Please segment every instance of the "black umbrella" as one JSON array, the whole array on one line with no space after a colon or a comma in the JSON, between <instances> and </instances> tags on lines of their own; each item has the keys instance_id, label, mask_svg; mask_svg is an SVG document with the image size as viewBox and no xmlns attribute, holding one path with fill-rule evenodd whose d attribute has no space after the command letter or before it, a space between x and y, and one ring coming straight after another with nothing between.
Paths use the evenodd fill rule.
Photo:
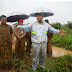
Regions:
<instances>
[{"instance_id":1,"label":"black umbrella","mask_svg":"<svg viewBox=\"0 0 72 72\"><path fill-rule=\"evenodd\" d=\"M7 17L7 22L15 22L19 20L19 19L23 19L24 20L29 18L29 16L24 14L20 15L16 15Z\"/></svg>"},{"instance_id":2,"label":"black umbrella","mask_svg":"<svg viewBox=\"0 0 72 72\"><path fill-rule=\"evenodd\" d=\"M7 22L15 22L19 20L19 19L23 19L24 20L29 18L30 17L23 12L17 11L15 11L7 15Z\"/></svg>"},{"instance_id":3,"label":"black umbrella","mask_svg":"<svg viewBox=\"0 0 72 72\"><path fill-rule=\"evenodd\" d=\"M36 15L40 13L41 15L42 13L43 17L53 16L54 14L51 10L44 8L39 8L35 10L34 10L32 14L29 15L35 17L36 17Z\"/></svg>"},{"instance_id":4,"label":"black umbrella","mask_svg":"<svg viewBox=\"0 0 72 72\"><path fill-rule=\"evenodd\" d=\"M40 13L41 15L42 13L43 17L53 16L54 14L55 13L43 12L38 12L38 13L34 13L29 15L34 17L38 16L36 15Z\"/></svg>"}]
</instances>

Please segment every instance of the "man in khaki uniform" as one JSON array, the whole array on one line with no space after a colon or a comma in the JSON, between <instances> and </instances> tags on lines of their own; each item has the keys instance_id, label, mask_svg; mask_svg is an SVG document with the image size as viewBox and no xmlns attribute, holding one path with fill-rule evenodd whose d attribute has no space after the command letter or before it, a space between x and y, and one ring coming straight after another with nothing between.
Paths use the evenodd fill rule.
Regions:
<instances>
[{"instance_id":1,"label":"man in khaki uniform","mask_svg":"<svg viewBox=\"0 0 72 72\"><path fill-rule=\"evenodd\" d=\"M31 41L31 32L27 32L25 38L26 36L27 47L26 52L32 53L31 52L31 50L30 52L32 42Z\"/></svg>"},{"instance_id":2,"label":"man in khaki uniform","mask_svg":"<svg viewBox=\"0 0 72 72\"><path fill-rule=\"evenodd\" d=\"M53 38L53 33L50 33L49 30L47 34L48 38L47 47L47 54L52 55L52 50L51 41L52 36ZM45 20L47 23L51 25L48 20Z\"/></svg>"},{"instance_id":3,"label":"man in khaki uniform","mask_svg":"<svg viewBox=\"0 0 72 72\"><path fill-rule=\"evenodd\" d=\"M4 68L4 61L7 57L8 61L8 64L10 68L12 64L12 50L13 36L13 31L10 25L6 24L7 20L6 16L4 15L2 15L1 18L0 31L0 67L3 68Z\"/></svg>"},{"instance_id":4,"label":"man in khaki uniform","mask_svg":"<svg viewBox=\"0 0 72 72\"><path fill-rule=\"evenodd\" d=\"M17 32L15 29L16 39L17 37L15 48L15 58L20 57L20 58L24 58L24 54L25 48L24 50L25 46L25 36L26 34L24 30L19 30L18 28ZM23 20L21 18L18 22L18 26L22 26L23 24Z\"/></svg>"}]
</instances>

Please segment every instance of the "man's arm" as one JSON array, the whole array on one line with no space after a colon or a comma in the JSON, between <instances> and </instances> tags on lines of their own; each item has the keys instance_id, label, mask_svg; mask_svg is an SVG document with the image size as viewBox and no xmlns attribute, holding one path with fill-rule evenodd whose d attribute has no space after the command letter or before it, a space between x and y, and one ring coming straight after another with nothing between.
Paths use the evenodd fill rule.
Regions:
<instances>
[{"instance_id":1,"label":"man's arm","mask_svg":"<svg viewBox=\"0 0 72 72\"><path fill-rule=\"evenodd\" d=\"M15 28L14 32L17 38L19 38L19 37L17 33L18 28Z\"/></svg>"},{"instance_id":2,"label":"man's arm","mask_svg":"<svg viewBox=\"0 0 72 72\"><path fill-rule=\"evenodd\" d=\"M20 38L19 36L19 40L21 40L26 34L25 32Z\"/></svg>"},{"instance_id":3,"label":"man's arm","mask_svg":"<svg viewBox=\"0 0 72 72\"><path fill-rule=\"evenodd\" d=\"M12 45L13 43L13 32L11 35Z\"/></svg>"},{"instance_id":4,"label":"man's arm","mask_svg":"<svg viewBox=\"0 0 72 72\"><path fill-rule=\"evenodd\" d=\"M13 45L13 31L11 26L10 25L10 30L11 38L11 42Z\"/></svg>"},{"instance_id":5,"label":"man's arm","mask_svg":"<svg viewBox=\"0 0 72 72\"><path fill-rule=\"evenodd\" d=\"M65 32L61 30L61 31L52 27L53 26L49 25L49 32L55 34L62 34L60 35L64 36L66 32Z\"/></svg>"},{"instance_id":6,"label":"man's arm","mask_svg":"<svg viewBox=\"0 0 72 72\"><path fill-rule=\"evenodd\" d=\"M28 24L24 25L19 27L18 26L16 30L21 29L19 30L24 30L26 32L30 32L31 30L31 28L32 24Z\"/></svg>"}]
</instances>

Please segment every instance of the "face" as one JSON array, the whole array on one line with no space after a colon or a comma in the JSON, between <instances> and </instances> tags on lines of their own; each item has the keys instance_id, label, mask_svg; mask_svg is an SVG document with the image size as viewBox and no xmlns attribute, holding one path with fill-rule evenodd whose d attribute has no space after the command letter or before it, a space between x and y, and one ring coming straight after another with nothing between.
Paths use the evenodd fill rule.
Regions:
<instances>
[{"instance_id":1,"label":"face","mask_svg":"<svg viewBox=\"0 0 72 72\"><path fill-rule=\"evenodd\" d=\"M6 24L7 20L7 18L5 17L3 17L1 18L1 22L4 26Z\"/></svg>"},{"instance_id":2,"label":"face","mask_svg":"<svg viewBox=\"0 0 72 72\"><path fill-rule=\"evenodd\" d=\"M41 15L37 15L37 19L38 23L40 21L42 21L43 17Z\"/></svg>"},{"instance_id":3,"label":"face","mask_svg":"<svg viewBox=\"0 0 72 72\"><path fill-rule=\"evenodd\" d=\"M23 20L22 22L18 22L19 25L23 25Z\"/></svg>"}]
</instances>

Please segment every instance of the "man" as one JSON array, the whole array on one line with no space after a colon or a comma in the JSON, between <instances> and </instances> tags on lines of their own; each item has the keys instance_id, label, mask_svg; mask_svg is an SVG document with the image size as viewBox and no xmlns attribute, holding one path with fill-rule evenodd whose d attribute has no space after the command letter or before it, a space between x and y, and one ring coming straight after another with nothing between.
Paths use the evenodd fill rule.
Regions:
<instances>
[{"instance_id":1,"label":"man","mask_svg":"<svg viewBox=\"0 0 72 72\"><path fill-rule=\"evenodd\" d=\"M32 63L33 71L35 71L37 66L39 63L39 53L40 55L40 66L41 68L45 68L44 65L45 67L46 55L47 51L46 53L47 49L47 33L49 29L50 33L58 34L59 32L62 36L64 33L65 32L57 30L52 27L52 26L48 24L44 21L43 20L43 15L39 13L38 15L37 13L37 22L36 22L32 24L30 24L26 26L22 26L17 28L18 29L22 29L22 28L26 30L26 32L29 31L31 31L31 37L33 52Z\"/></svg>"},{"instance_id":2,"label":"man","mask_svg":"<svg viewBox=\"0 0 72 72\"><path fill-rule=\"evenodd\" d=\"M31 50L30 52L32 42L31 41L31 32L27 32L25 37L26 39L27 45L26 52L32 53L31 52ZM29 23L28 22L28 24L29 24Z\"/></svg>"},{"instance_id":3,"label":"man","mask_svg":"<svg viewBox=\"0 0 72 72\"><path fill-rule=\"evenodd\" d=\"M12 65L12 51L13 37L13 31L11 26L7 24L6 25L7 19L5 15L2 15L1 18L0 31L0 67L3 68L4 68L4 61L6 57L8 60L9 69Z\"/></svg>"},{"instance_id":4,"label":"man","mask_svg":"<svg viewBox=\"0 0 72 72\"><path fill-rule=\"evenodd\" d=\"M27 32L25 38L26 36L27 47L26 52L32 53L31 52L31 50L30 52L32 42L31 41L31 32Z\"/></svg>"},{"instance_id":5,"label":"man","mask_svg":"<svg viewBox=\"0 0 72 72\"><path fill-rule=\"evenodd\" d=\"M15 32L16 36L17 41L16 39L15 52L15 58L20 57L20 58L24 58L24 54L25 44L25 36L26 34L24 30L17 30L17 32ZM18 27L23 25L23 20L21 19L19 19L18 23Z\"/></svg>"},{"instance_id":6,"label":"man","mask_svg":"<svg viewBox=\"0 0 72 72\"><path fill-rule=\"evenodd\" d=\"M51 57L52 55L52 51L51 40L52 36L53 38L53 33L51 33L48 31L47 35L48 39L47 46L47 55L48 53ZM49 22L50 21L46 20L45 21L52 26Z\"/></svg>"}]
</instances>

